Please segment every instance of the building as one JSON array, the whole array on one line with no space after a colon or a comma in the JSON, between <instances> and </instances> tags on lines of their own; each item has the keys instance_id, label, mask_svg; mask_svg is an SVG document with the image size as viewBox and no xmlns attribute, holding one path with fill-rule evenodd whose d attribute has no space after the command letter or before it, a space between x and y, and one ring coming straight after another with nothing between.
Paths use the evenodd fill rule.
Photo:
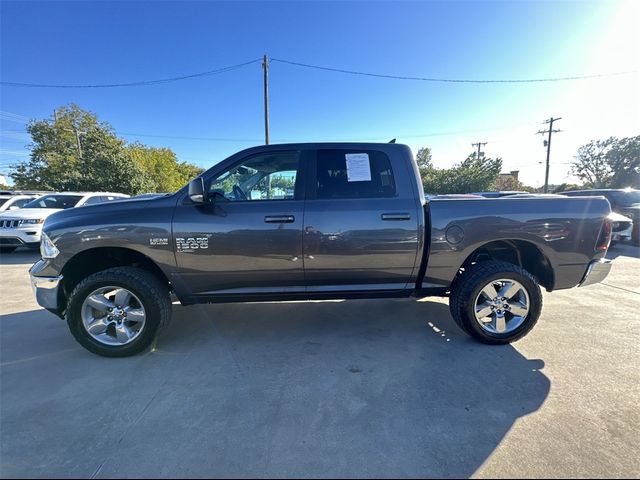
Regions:
<instances>
[{"instance_id":1,"label":"building","mask_svg":"<svg viewBox=\"0 0 640 480\"><path fill-rule=\"evenodd\" d=\"M500 173L500 177L499 178L501 182L507 182L511 179L515 180L517 183L519 180L519 170L513 170L515 171L511 171L508 173Z\"/></svg>"}]
</instances>

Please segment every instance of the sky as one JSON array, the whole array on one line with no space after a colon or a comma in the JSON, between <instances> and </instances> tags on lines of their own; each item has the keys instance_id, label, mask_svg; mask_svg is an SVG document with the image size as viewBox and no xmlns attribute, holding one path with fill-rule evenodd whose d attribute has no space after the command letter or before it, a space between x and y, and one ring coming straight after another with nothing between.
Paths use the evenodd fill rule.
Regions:
<instances>
[{"instance_id":1,"label":"sky","mask_svg":"<svg viewBox=\"0 0 640 480\"><path fill-rule=\"evenodd\" d=\"M270 58L375 74L460 79L525 79L604 74L640 70L640 37L637 33L640 1L532 1L489 2L481 1L312 2L119 1L67 2L0 1L0 79L5 82L78 85L136 82L191 74L256 60L267 54ZM633 74L586 80L530 83L439 83L371 77L305 68L272 61L269 70L271 143L298 141L387 141L393 138L416 149L430 146L436 167L450 167L473 151L472 143L483 142L486 156L503 158L503 171L520 170L520 180L531 186L543 185L546 150L537 131L547 128L542 122L549 117L560 117L552 143L550 184L574 180L568 168L579 146L594 139L640 135L640 74ZM74 102L112 125L117 133L128 141L175 150L179 158L208 168L236 151L264 142L262 66L257 62L228 72L156 85L97 89L0 87L0 173L6 173L9 165L28 159L28 137L24 128L29 119L50 118L55 107Z\"/></svg>"}]
</instances>

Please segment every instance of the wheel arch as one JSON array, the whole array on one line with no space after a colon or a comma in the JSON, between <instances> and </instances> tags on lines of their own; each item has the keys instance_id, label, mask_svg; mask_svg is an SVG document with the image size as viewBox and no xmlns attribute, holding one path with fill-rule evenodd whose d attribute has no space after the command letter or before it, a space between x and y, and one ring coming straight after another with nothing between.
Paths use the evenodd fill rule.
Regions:
<instances>
[{"instance_id":1,"label":"wheel arch","mask_svg":"<svg viewBox=\"0 0 640 480\"><path fill-rule=\"evenodd\" d=\"M513 239L506 240L496 240L488 242L478 247L468 256L460 267L456 278L473 264L488 260L498 260L517 265L524 269L534 276L540 285L541 285L548 291L552 291L555 283L554 271L551 263L549 259L541 249L533 243L525 240Z\"/></svg>"},{"instance_id":2,"label":"wheel arch","mask_svg":"<svg viewBox=\"0 0 640 480\"><path fill-rule=\"evenodd\" d=\"M170 286L169 278L163 270L148 256L138 251L124 247L95 247L77 253L66 262L61 272L63 277L62 286L58 293L59 297L59 305L66 307L67 299L77 284L89 275L109 268L126 266L137 267L149 272L164 284Z\"/></svg>"}]
</instances>

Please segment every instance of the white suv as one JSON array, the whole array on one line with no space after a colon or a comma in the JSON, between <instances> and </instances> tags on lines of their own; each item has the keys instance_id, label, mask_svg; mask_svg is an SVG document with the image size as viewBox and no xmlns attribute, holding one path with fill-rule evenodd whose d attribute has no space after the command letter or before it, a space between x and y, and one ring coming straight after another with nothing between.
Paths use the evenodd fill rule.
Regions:
<instances>
[{"instance_id":1,"label":"white suv","mask_svg":"<svg viewBox=\"0 0 640 480\"><path fill-rule=\"evenodd\" d=\"M23 207L27 203L33 200L39 196L34 194L24 194L26 195L18 194L0 194L0 213L11 210L16 210Z\"/></svg>"},{"instance_id":2,"label":"white suv","mask_svg":"<svg viewBox=\"0 0 640 480\"><path fill-rule=\"evenodd\" d=\"M26 204L20 209L0 213L0 253L10 253L20 246L27 246L35 249L39 248L42 229L45 219L50 215L58 211L69 208L73 208L129 198L129 196L124 194L103 192L85 193L66 192L43 195Z\"/></svg>"}]
</instances>

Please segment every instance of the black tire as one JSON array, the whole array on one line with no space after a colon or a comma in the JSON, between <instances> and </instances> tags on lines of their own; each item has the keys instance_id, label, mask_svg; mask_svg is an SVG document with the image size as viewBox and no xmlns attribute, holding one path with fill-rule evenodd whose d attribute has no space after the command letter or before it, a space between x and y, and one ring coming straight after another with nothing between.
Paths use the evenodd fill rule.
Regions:
<instances>
[{"instance_id":1,"label":"black tire","mask_svg":"<svg viewBox=\"0 0 640 480\"><path fill-rule=\"evenodd\" d=\"M0 247L0 254L8 254L13 252L18 248L16 247Z\"/></svg>"},{"instance_id":2,"label":"black tire","mask_svg":"<svg viewBox=\"0 0 640 480\"><path fill-rule=\"evenodd\" d=\"M527 335L536 324L541 313L543 300L540 288L536 280L529 272L518 266L507 262L497 261L487 261L473 265L460 275L454 282L452 286L449 303L452 316L457 325L470 336L484 343L497 345L511 343L520 339ZM474 311L475 307L474 302L483 287L493 280L499 279L511 279L520 283L525 289L529 297L529 311L523 323L515 330L506 334L490 333L483 329L476 321Z\"/></svg>"},{"instance_id":3,"label":"black tire","mask_svg":"<svg viewBox=\"0 0 640 480\"><path fill-rule=\"evenodd\" d=\"M137 354L148 348L153 342L162 327L168 326L171 316L171 305L168 286L162 283L157 277L142 269L131 267L115 267L90 275L79 283L74 289L69 298L66 314L67 323L71 332L77 341L85 348L91 352L106 357L125 357ZM135 294L143 305L147 315L144 328L139 337L130 343L122 346L112 346L101 343L93 338L85 329L82 322L81 311L82 305L87 296L97 289L105 286L121 286Z\"/></svg>"}]
</instances>

